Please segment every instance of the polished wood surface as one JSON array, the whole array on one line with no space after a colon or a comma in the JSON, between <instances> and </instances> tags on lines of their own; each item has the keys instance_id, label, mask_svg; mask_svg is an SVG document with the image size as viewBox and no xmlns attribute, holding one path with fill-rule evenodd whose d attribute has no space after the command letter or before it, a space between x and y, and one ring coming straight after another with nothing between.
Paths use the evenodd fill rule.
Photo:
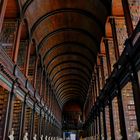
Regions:
<instances>
[{"instance_id":1,"label":"polished wood surface","mask_svg":"<svg viewBox=\"0 0 140 140\"><path fill-rule=\"evenodd\" d=\"M32 38L35 38L38 50L46 70L49 76L51 83L54 87L56 91L56 95L60 98L60 102L64 103L72 98L77 98L84 103L84 99L87 95L88 85L90 81L94 65L96 61L96 56L99 49L100 41L104 33L104 28L107 15L108 12L106 7L103 2L98 0L92 1L87 2L86 0L80 1L79 0L75 1L52 0L46 2L45 0L39 1L41 0L35 0L26 5L25 14L28 24L31 29ZM24 6L25 6L25 2L21 2ZM76 81L76 86L74 85Z\"/></svg>"}]
</instances>

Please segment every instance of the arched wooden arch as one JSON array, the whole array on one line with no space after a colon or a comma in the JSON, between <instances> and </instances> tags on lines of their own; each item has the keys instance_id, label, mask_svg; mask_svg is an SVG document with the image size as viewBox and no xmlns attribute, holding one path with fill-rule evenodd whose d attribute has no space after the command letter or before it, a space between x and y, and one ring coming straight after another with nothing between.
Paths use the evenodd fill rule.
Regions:
<instances>
[{"instance_id":1,"label":"arched wooden arch","mask_svg":"<svg viewBox=\"0 0 140 140\"><path fill-rule=\"evenodd\" d=\"M44 67L51 84L55 87L56 93L55 93L58 97L60 92L65 96L65 89L71 87L68 87L68 82L73 88L74 84L71 79L76 80L77 85L74 88L78 90L80 89L82 95L84 88L84 97L87 93L88 87L96 60L96 56L99 50L100 42L101 38L104 34L104 27L107 15L110 11L110 7L111 3L107 2L107 4L101 0L91 1L89 3L85 0L82 3L78 0L74 3L70 3L69 1L62 2L58 0L53 5L51 0L47 2L41 2L38 0L21 1L22 8L24 16L27 18L31 31L32 37L35 38L37 46L37 53L40 54L42 64ZM37 8L42 7L42 10L34 10L34 12L31 10L35 7ZM80 84L77 84L79 80Z\"/></svg>"},{"instance_id":2,"label":"arched wooden arch","mask_svg":"<svg viewBox=\"0 0 140 140\"><path fill-rule=\"evenodd\" d=\"M112 38L112 30L111 25L109 19L110 21L110 17L107 17L107 18L105 26L105 37L108 38Z\"/></svg>"},{"instance_id":3,"label":"arched wooden arch","mask_svg":"<svg viewBox=\"0 0 140 140\"><path fill-rule=\"evenodd\" d=\"M112 16L124 17L122 16L124 16L124 12L122 4L122 0L112 0Z\"/></svg>"}]
</instances>

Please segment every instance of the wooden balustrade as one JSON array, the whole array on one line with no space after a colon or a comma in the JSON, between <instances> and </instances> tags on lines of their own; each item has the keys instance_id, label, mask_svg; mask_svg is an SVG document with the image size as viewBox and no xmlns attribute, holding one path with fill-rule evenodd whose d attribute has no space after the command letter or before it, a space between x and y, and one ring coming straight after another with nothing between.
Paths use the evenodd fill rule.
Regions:
<instances>
[{"instance_id":1,"label":"wooden balustrade","mask_svg":"<svg viewBox=\"0 0 140 140\"><path fill-rule=\"evenodd\" d=\"M12 62L11 58L6 54L2 47L0 47L0 66L1 64L3 71L2 69L1 73L5 78L5 80L8 79L6 80L10 79L16 83L13 90L15 98L15 99L13 102L13 110L12 114L13 118L12 119L12 123L10 126L9 131L13 128L15 132L15 139L17 139L19 138L21 115L22 108L23 102L21 101L25 101L25 97L27 94L26 102L29 106L25 110L25 116L24 114L25 123L23 126L23 135L27 130L29 135L30 134L29 129L30 129L29 122L30 124L30 119L29 119L31 114L29 113L32 113L28 111L28 109L33 107L34 102L36 102L40 105L39 106L37 110L41 110L40 109L40 108L44 108L44 109L48 110L48 108L45 103L43 99L43 97L42 99L37 91L35 91L35 90L30 82L24 75L20 70L20 69L17 65ZM38 137L39 135L39 112L38 115L36 113L34 120L34 133L37 133ZM2 136L1 132L3 132L4 127L1 127L3 125L0 125L0 136L1 138ZM6 94L7 96L0 94L0 100L2 95L2 97L5 97L5 102L7 101L6 98L8 95L10 94ZM0 123L4 123L3 119L5 118L1 117L1 112L0 114ZM25 96L21 96L22 92L26 93L23 95ZM1 101L0 104L0 111L2 111L1 106ZM43 124L44 123L48 120L43 120ZM5 109L7 107L3 107L4 110ZM51 113L49 110L49 114ZM11 85L10 89L12 87ZM7 104L5 103L4 103L5 105ZM3 115L5 115L4 112ZM42 125L46 126L44 124ZM37 112L39 111L35 111ZM56 121L58 121L57 119ZM11 83L12 85L12 82ZM18 98L19 97L21 98Z\"/></svg>"},{"instance_id":2,"label":"wooden balustrade","mask_svg":"<svg viewBox=\"0 0 140 140\"><path fill-rule=\"evenodd\" d=\"M114 90L118 90L116 88L117 83L121 84L120 85L120 89L121 89L130 81L131 81L130 74L130 70L129 68L133 67L133 69L137 70L135 71L136 73L139 69L140 63L139 59L140 53L140 20L136 28L131 36L126 40L125 47L119 59L114 66L114 68L111 74L107 80L103 88L100 93L99 97L96 101L95 105L92 107L90 115L87 118L85 126L89 124L87 123L91 120L94 120L90 117L93 117L93 113L91 112L95 112L92 110L96 110L98 108L102 108L104 104L107 105L109 98L111 98L113 99L116 95L114 91ZM132 109L133 107L131 106L128 108ZM133 65L132 67L132 63L133 61ZM135 123L133 126L136 125ZM134 93L137 94L139 93ZM139 119L138 117L137 119ZM134 123L133 121L132 123ZM133 116L134 118L134 115Z\"/></svg>"}]
</instances>

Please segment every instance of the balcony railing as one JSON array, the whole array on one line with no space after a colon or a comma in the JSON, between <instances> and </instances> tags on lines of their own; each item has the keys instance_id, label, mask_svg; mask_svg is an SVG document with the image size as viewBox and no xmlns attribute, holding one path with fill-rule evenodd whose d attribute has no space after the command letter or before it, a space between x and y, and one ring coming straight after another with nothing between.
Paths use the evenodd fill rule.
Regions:
<instances>
[{"instance_id":1,"label":"balcony railing","mask_svg":"<svg viewBox=\"0 0 140 140\"><path fill-rule=\"evenodd\" d=\"M16 64L15 65L11 59L5 52L2 48L2 46L0 46L0 68L2 69L0 69L3 74L7 80L9 80L7 79L14 81L12 82L16 82L16 85L15 90L17 95L18 93L21 98L24 98L24 96L21 96L21 91L28 95L26 99L29 106L30 105L32 109L33 100L36 101L41 108L44 108L44 110L49 110L47 106L46 106L44 101L40 99L42 98L40 96L37 91L36 93L35 90L30 82L24 75L20 70L18 66ZM51 111L47 111L51 113L48 114L52 114L53 118L54 118L54 117ZM38 110L38 106L36 109ZM58 121L57 119L56 121Z\"/></svg>"}]
</instances>

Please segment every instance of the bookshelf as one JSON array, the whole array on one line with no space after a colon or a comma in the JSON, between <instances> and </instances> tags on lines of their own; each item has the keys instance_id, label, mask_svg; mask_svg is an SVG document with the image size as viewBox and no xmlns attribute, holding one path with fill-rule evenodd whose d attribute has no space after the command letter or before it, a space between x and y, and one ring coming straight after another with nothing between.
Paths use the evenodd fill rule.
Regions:
<instances>
[{"instance_id":1,"label":"bookshelf","mask_svg":"<svg viewBox=\"0 0 140 140\"><path fill-rule=\"evenodd\" d=\"M24 132L23 130L24 134L25 134L27 131L28 135L30 135L31 127L31 121L32 113L32 109L31 108L26 106L25 110L24 121L24 130L23 128Z\"/></svg>"},{"instance_id":2,"label":"bookshelf","mask_svg":"<svg viewBox=\"0 0 140 140\"><path fill-rule=\"evenodd\" d=\"M35 112L34 117L34 126L33 135L36 134L37 134L37 138L39 134L39 114Z\"/></svg>"},{"instance_id":3,"label":"bookshelf","mask_svg":"<svg viewBox=\"0 0 140 140\"><path fill-rule=\"evenodd\" d=\"M16 96L15 99L13 103L13 110L12 114L13 112L12 125L13 130L14 128L14 134L15 132L14 136L16 140L17 139L19 138L20 127L21 113L22 107L22 103Z\"/></svg>"},{"instance_id":4,"label":"bookshelf","mask_svg":"<svg viewBox=\"0 0 140 140\"><path fill-rule=\"evenodd\" d=\"M0 88L0 139L2 139L4 130L5 119L6 117L7 106L9 94L8 95L9 92L1 87Z\"/></svg>"},{"instance_id":5,"label":"bookshelf","mask_svg":"<svg viewBox=\"0 0 140 140\"><path fill-rule=\"evenodd\" d=\"M33 80L35 71L35 62L36 56L35 55L31 55L30 58L29 63L28 74L28 78L31 83L32 84L33 84Z\"/></svg>"},{"instance_id":6,"label":"bookshelf","mask_svg":"<svg viewBox=\"0 0 140 140\"><path fill-rule=\"evenodd\" d=\"M5 51L10 58L12 58L14 46L14 42L16 37L17 23L16 21L9 20L5 20L3 24L3 25L0 37L0 41L2 44L2 46Z\"/></svg>"},{"instance_id":7,"label":"bookshelf","mask_svg":"<svg viewBox=\"0 0 140 140\"><path fill-rule=\"evenodd\" d=\"M18 56L17 63L22 73L23 72L24 74L24 68L26 60L26 55L28 43L26 40L22 40L20 43L18 54Z\"/></svg>"}]
</instances>

